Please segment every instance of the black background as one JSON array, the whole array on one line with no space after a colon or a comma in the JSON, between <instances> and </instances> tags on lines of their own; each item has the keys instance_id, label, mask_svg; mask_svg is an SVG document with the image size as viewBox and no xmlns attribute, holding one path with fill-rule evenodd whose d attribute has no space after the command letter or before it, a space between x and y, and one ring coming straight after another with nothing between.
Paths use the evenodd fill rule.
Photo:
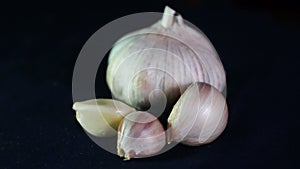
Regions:
<instances>
[{"instance_id":1,"label":"black background","mask_svg":"<svg viewBox=\"0 0 300 169\"><path fill-rule=\"evenodd\" d=\"M194 0L182 1L132 1L128 0L119 2L115 1L100 1L96 4L86 2L54 3L40 2L23 4L19 2L14 2L10 4L2 4L1 17L1 44L0 73L1 77L0 90L0 168L90 168L150 168L154 167L183 168L299 168L299 140L297 136L299 132L299 81L299 55L300 23L299 6L293 1L240 0L224 1L198 1ZM179 145L165 153L151 158L141 159L135 159L125 162L120 158L101 149L85 134L75 119L75 112L71 109L72 103L72 74L75 62L81 48L89 37L100 28L107 23L122 16L139 12L162 12L165 5L169 5L183 15L183 17L197 26L207 35L219 53L227 74L227 98L230 114L228 126L220 138L211 144L199 147L190 147ZM98 88L97 97L111 97L105 82L105 64L99 68L97 82Z\"/></svg>"}]
</instances>

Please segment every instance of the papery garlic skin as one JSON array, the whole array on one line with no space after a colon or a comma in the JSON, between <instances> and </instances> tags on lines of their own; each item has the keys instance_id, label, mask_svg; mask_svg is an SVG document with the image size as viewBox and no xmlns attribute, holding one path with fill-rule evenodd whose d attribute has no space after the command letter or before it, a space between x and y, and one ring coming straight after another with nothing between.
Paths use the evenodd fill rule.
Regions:
<instances>
[{"instance_id":1,"label":"papery garlic skin","mask_svg":"<svg viewBox=\"0 0 300 169\"><path fill-rule=\"evenodd\" d=\"M125 158L125 160L129 160L132 158L141 158L148 157L154 155L160 151L164 147L166 143L166 138L163 126L161 124L155 116L146 112L137 111L129 114L122 120L119 126L117 145L118 156Z\"/></svg>"},{"instance_id":2,"label":"papery garlic skin","mask_svg":"<svg viewBox=\"0 0 300 169\"><path fill-rule=\"evenodd\" d=\"M141 109L150 106L149 97L151 91L159 89L163 91L170 102L175 102L177 99L191 83L199 81L210 84L222 92L226 84L225 72L217 53L212 45L203 33L197 31L186 25L180 15L174 16L175 11L167 7L165 13L162 19L150 27L139 30L129 34L120 39L114 46L109 56L109 62L107 70L107 83L114 97L121 100L134 107Z\"/></svg>"},{"instance_id":3,"label":"papery garlic skin","mask_svg":"<svg viewBox=\"0 0 300 169\"><path fill-rule=\"evenodd\" d=\"M226 101L223 95L216 89L208 84L202 83L197 82L192 84L183 94L174 106L172 111L168 119L168 126L169 126L167 134L168 142L180 142L184 144L193 146L210 143L218 137L222 133L226 126L228 118L228 111Z\"/></svg>"},{"instance_id":4,"label":"papery garlic skin","mask_svg":"<svg viewBox=\"0 0 300 169\"><path fill-rule=\"evenodd\" d=\"M73 105L73 109L76 110L76 119L85 130L89 133L97 137L111 137L116 135L117 133L118 126L121 120L128 114L135 111L135 109L119 101L111 99L94 99L81 102L75 102Z\"/></svg>"}]
</instances>

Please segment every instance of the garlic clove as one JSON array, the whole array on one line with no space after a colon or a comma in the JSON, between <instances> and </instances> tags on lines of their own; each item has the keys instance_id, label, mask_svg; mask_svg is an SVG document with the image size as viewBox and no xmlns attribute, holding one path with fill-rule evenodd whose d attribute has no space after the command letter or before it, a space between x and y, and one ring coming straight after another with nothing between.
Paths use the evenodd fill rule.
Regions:
<instances>
[{"instance_id":1,"label":"garlic clove","mask_svg":"<svg viewBox=\"0 0 300 169\"><path fill-rule=\"evenodd\" d=\"M109 137L113 136L117 134L117 129L120 122L124 117L126 115L130 113L135 111L135 109L119 101L111 99L94 99L81 102L75 102L73 105L73 109L76 110L76 119L85 130L91 134L97 137Z\"/></svg>"},{"instance_id":2,"label":"garlic clove","mask_svg":"<svg viewBox=\"0 0 300 169\"><path fill-rule=\"evenodd\" d=\"M218 137L222 133L226 126L228 118L228 112L225 98L218 90L208 84L202 83L197 82L192 84L183 94L175 105L168 119L168 126L169 126L167 134L168 142L180 142L184 144L193 146L210 143Z\"/></svg>"},{"instance_id":3,"label":"garlic clove","mask_svg":"<svg viewBox=\"0 0 300 169\"><path fill-rule=\"evenodd\" d=\"M215 87L221 92L225 89L226 83L225 71L216 51L206 36L201 32L194 29L185 23L180 15L175 15L176 12L167 6L161 20L149 27L133 32L122 37L116 42L109 55L106 77L107 83L114 97L125 102L130 105L140 110L144 110L150 106L149 98L150 94L153 90L162 90L165 94L170 104L174 103L176 100L190 84L198 81L207 83Z\"/></svg>"},{"instance_id":4,"label":"garlic clove","mask_svg":"<svg viewBox=\"0 0 300 169\"><path fill-rule=\"evenodd\" d=\"M125 158L125 160L129 160L132 158L142 158L151 156L157 153L165 146L166 142L166 138L163 126L161 124L158 119L154 116L146 112L137 111L129 114L122 120L119 126L118 133L117 147L118 155Z\"/></svg>"}]
</instances>

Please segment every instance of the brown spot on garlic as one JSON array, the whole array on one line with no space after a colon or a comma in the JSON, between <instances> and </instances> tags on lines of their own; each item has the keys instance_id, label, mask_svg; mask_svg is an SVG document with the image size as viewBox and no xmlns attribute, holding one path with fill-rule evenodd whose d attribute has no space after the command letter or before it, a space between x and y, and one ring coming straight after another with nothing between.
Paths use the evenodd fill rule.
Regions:
<instances>
[{"instance_id":1,"label":"brown spot on garlic","mask_svg":"<svg viewBox=\"0 0 300 169\"><path fill-rule=\"evenodd\" d=\"M211 86L207 84L198 82L191 85L183 94L175 105L168 119L168 126L169 126L167 134L168 142L174 141L175 142L180 142L187 145L198 145L210 143L218 137L222 133L226 126L228 117L228 112L225 98L218 90Z\"/></svg>"},{"instance_id":2,"label":"brown spot on garlic","mask_svg":"<svg viewBox=\"0 0 300 169\"><path fill-rule=\"evenodd\" d=\"M76 112L76 119L80 124L86 131L94 136L99 137L108 137L116 135L118 126L121 120L128 114L135 111L135 109L119 101L111 99L93 99L88 101L78 102L74 103L73 108Z\"/></svg>"},{"instance_id":3,"label":"brown spot on garlic","mask_svg":"<svg viewBox=\"0 0 300 169\"><path fill-rule=\"evenodd\" d=\"M160 151L164 147L166 143L166 138L165 133L163 127L156 117L146 112L137 111L129 114L122 120L119 126L118 133L117 147L118 155L125 158L125 160L129 160L132 158L139 158L148 157L154 155Z\"/></svg>"}]
</instances>

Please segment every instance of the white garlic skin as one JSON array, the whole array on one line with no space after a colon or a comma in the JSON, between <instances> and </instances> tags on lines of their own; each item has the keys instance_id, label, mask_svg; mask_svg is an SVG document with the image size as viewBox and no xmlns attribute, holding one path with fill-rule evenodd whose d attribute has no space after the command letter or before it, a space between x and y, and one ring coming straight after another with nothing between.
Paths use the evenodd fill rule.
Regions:
<instances>
[{"instance_id":1,"label":"white garlic skin","mask_svg":"<svg viewBox=\"0 0 300 169\"><path fill-rule=\"evenodd\" d=\"M76 110L76 119L80 124L86 131L94 136L99 137L111 137L117 135L118 126L121 120L128 114L135 111L135 109L119 101L111 99L94 99L81 102L75 102L73 105L73 109Z\"/></svg>"},{"instance_id":2,"label":"white garlic skin","mask_svg":"<svg viewBox=\"0 0 300 169\"><path fill-rule=\"evenodd\" d=\"M197 82L199 83L194 83L187 89L174 106L172 111L168 119L168 126L169 126L167 134L168 142L181 142L182 144L194 146L205 144L209 143L215 140L224 130L226 126L228 118L228 111L226 101L224 97L218 90L211 86L207 84Z\"/></svg>"},{"instance_id":3,"label":"white garlic skin","mask_svg":"<svg viewBox=\"0 0 300 169\"><path fill-rule=\"evenodd\" d=\"M141 109L149 106L149 96L151 92L156 89L162 90L166 95L167 99L173 104L188 86L194 82L204 82L212 85L222 92L226 84L225 71L216 51L205 35L184 24L180 15L176 16L166 16L161 20L149 27L136 31L125 36L116 42L110 53L107 71L107 83L114 97L121 100L134 107ZM171 8L165 8L170 12Z\"/></svg>"},{"instance_id":4,"label":"white garlic skin","mask_svg":"<svg viewBox=\"0 0 300 169\"><path fill-rule=\"evenodd\" d=\"M122 120L119 126L117 145L118 156L126 158L124 160L129 160L132 158L141 158L148 157L154 155L160 151L164 147L166 143L166 138L163 126L161 124L157 118L151 114L144 112L138 111L129 114Z\"/></svg>"}]
</instances>

